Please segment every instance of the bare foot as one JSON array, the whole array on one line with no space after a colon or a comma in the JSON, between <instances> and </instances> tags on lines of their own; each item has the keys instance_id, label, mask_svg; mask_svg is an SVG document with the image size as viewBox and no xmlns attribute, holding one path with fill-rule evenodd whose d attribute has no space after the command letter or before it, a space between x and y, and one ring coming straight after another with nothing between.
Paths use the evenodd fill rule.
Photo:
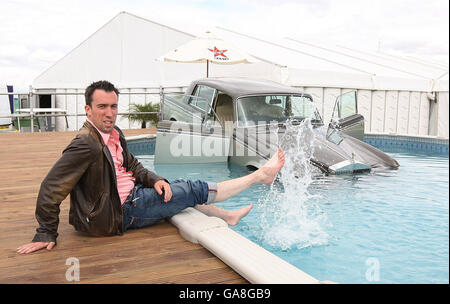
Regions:
<instances>
[{"instance_id":1,"label":"bare foot","mask_svg":"<svg viewBox=\"0 0 450 304\"><path fill-rule=\"evenodd\" d=\"M281 170L285 163L285 156L283 151L280 147L277 152L266 162L267 163L258 170L259 171L260 179L260 183L265 184L271 184L274 180L277 173Z\"/></svg>"},{"instance_id":2,"label":"bare foot","mask_svg":"<svg viewBox=\"0 0 450 304\"><path fill-rule=\"evenodd\" d=\"M237 225L241 218L242 218L248 214L252 208L253 206L253 204L251 204L243 208L236 210L230 211L225 220L226 221L228 225L232 226Z\"/></svg>"}]
</instances>

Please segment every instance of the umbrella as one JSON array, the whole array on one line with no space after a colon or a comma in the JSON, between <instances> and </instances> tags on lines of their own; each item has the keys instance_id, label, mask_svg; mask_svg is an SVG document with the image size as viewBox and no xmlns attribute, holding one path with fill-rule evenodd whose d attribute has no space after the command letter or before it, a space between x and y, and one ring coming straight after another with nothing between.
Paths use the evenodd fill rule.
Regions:
<instances>
[{"instance_id":1,"label":"umbrella","mask_svg":"<svg viewBox=\"0 0 450 304\"><path fill-rule=\"evenodd\" d=\"M162 61L172 62L195 63L206 62L206 77L209 77L209 63L211 62L217 64L228 64L253 63L258 62L258 60L242 51L230 43L225 41L220 38L212 36L210 32L207 32L205 36L195 38L164 55L156 59Z\"/></svg>"}]
</instances>

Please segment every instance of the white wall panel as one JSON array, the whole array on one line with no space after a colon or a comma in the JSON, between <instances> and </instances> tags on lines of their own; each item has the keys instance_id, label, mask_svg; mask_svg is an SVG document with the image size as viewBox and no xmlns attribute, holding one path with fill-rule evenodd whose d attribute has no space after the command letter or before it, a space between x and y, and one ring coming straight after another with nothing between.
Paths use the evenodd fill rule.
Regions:
<instances>
[{"instance_id":1,"label":"white wall panel","mask_svg":"<svg viewBox=\"0 0 450 304\"><path fill-rule=\"evenodd\" d=\"M422 92L421 94L420 92L420 106L419 127L419 135L428 135L429 118L430 112L430 102L427 97L427 93L426 92Z\"/></svg>"},{"instance_id":2,"label":"white wall panel","mask_svg":"<svg viewBox=\"0 0 450 304\"><path fill-rule=\"evenodd\" d=\"M57 95L55 97L55 107L58 108L64 109L64 102L62 97ZM59 131L64 131L64 126L61 122L60 118L57 117L56 120L56 130ZM65 91L60 89L55 91L57 92L55 93L63 92Z\"/></svg>"},{"instance_id":3,"label":"white wall panel","mask_svg":"<svg viewBox=\"0 0 450 304\"><path fill-rule=\"evenodd\" d=\"M119 94L118 111L118 112L122 113L124 112L128 112L129 108L129 105L131 97L128 93L130 93L130 89L122 89L119 91L123 94ZM129 123L128 119L121 115L118 115L116 120L116 124L119 128L124 129L128 129L129 127Z\"/></svg>"},{"instance_id":4,"label":"white wall panel","mask_svg":"<svg viewBox=\"0 0 450 304\"><path fill-rule=\"evenodd\" d=\"M433 136L437 136L438 132L438 103L436 102L430 102L429 111L430 112L429 117L428 134L428 135ZM438 100L439 94L437 94L436 99L437 100Z\"/></svg>"},{"instance_id":5,"label":"white wall panel","mask_svg":"<svg viewBox=\"0 0 450 304\"><path fill-rule=\"evenodd\" d=\"M61 96L58 97L58 98L63 106L62 107L64 108L67 102L67 106L66 109L68 114L75 114L76 109L75 104L76 100L76 96L74 95L67 95L67 97ZM73 131L77 129L75 127L76 123L76 117L74 116L70 116L66 119L68 119L68 123L69 127L68 130ZM69 93L74 93L77 91L74 89L67 89L63 91ZM84 97L83 99L83 104L84 102Z\"/></svg>"},{"instance_id":6,"label":"white wall panel","mask_svg":"<svg viewBox=\"0 0 450 304\"><path fill-rule=\"evenodd\" d=\"M59 93L65 93L66 90L64 89L57 89L54 96L55 100L55 107L57 108L64 109L66 108L65 103L65 95L56 95ZM65 117L56 117L56 121L55 123L56 127L56 131L65 131L66 129L66 122Z\"/></svg>"},{"instance_id":7,"label":"white wall panel","mask_svg":"<svg viewBox=\"0 0 450 304\"><path fill-rule=\"evenodd\" d=\"M409 105L410 92L406 91L400 91L399 94L399 98L397 125L397 133L400 134L407 134L408 128Z\"/></svg>"},{"instance_id":8,"label":"white wall panel","mask_svg":"<svg viewBox=\"0 0 450 304\"><path fill-rule=\"evenodd\" d=\"M357 92L358 108L358 114L359 114L363 115L364 119L365 128L365 132L369 132L371 131L370 126L371 128L371 99L372 99L370 90L358 90Z\"/></svg>"},{"instance_id":9,"label":"white wall panel","mask_svg":"<svg viewBox=\"0 0 450 304\"><path fill-rule=\"evenodd\" d=\"M386 104L385 113L384 132L393 133L395 133L397 128L398 96L398 92L396 91L387 91L386 94Z\"/></svg>"},{"instance_id":10,"label":"white wall panel","mask_svg":"<svg viewBox=\"0 0 450 304\"><path fill-rule=\"evenodd\" d=\"M76 92L79 93L83 93L80 95L76 95L74 99L75 99L75 103L78 105L77 108L77 113L80 114L85 114L85 108L84 110L85 104L85 100L84 95L85 89L77 89ZM73 130L80 130L86 120L86 116L84 115L80 115L82 116L77 116L76 122L79 124L75 123L75 129Z\"/></svg>"},{"instance_id":11,"label":"white wall panel","mask_svg":"<svg viewBox=\"0 0 450 304\"><path fill-rule=\"evenodd\" d=\"M407 131L409 135L418 135L419 133L419 120L420 98L420 92L412 92L410 93L409 114L408 131Z\"/></svg>"},{"instance_id":12,"label":"white wall panel","mask_svg":"<svg viewBox=\"0 0 450 304\"><path fill-rule=\"evenodd\" d=\"M371 112L372 110L371 132L376 132L380 133L384 131L384 125L385 103L385 95L386 95L385 91L373 91L372 94L372 101Z\"/></svg>"},{"instance_id":13,"label":"white wall panel","mask_svg":"<svg viewBox=\"0 0 450 304\"><path fill-rule=\"evenodd\" d=\"M449 136L449 103L448 92L439 92L437 101L438 103L438 133L437 135L441 137L448 138Z\"/></svg>"}]
</instances>

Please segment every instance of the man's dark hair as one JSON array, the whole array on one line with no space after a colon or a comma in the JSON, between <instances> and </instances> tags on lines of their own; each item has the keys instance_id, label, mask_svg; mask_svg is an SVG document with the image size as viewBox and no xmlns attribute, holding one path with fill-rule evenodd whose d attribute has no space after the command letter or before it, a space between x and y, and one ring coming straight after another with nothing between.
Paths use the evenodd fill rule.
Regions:
<instances>
[{"instance_id":1,"label":"man's dark hair","mask_svg":"<svg viewBox=\"0 0 450 304\"><path fill-rule=\"evenodd\" d=\"M117 88L111 83L105 80L101 80L101 81L94 82L86 88L85 93L85 97L86 105L87 105L91 106L92 98L92 96L95 90L100 89L98 90L103 90L106 92L112 92L114 91L117 95L118 97L119 93L119 92Z\"/></svg>"}]
</instances>

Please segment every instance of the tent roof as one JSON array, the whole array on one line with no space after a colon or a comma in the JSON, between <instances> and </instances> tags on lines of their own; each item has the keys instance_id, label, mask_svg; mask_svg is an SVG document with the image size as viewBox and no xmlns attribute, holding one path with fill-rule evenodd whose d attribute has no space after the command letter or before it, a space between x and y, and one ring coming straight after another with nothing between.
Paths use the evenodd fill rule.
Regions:
<instances>
[{"instance_id":1,"label":"tent roof","mask_svg":"<svg viewBox=\"0 0 450 304\"><path fill-rule=\"evenodd\" d=\"M290 38L276 38L264 39L216 26L215 33L240 45L244 49L257 58L290 68L291 80L298 79L295 75L301 75L302 81L309 77L301 74L310 73L318 76L315 82L310 82L309 85L325 86L329 83L341 86L333 80L341 74L346 79L347 87L364 87L378 89L387 89L430 90L434 81L438 79L443 73L448 72L448 68L441 64L435 64L378 53L355 50L346 47L318 45ZM293 85L299 85L298 81L293 81Z\"/></svg>"},{"instance_id":2,"label":"tent roof","mask_svg":"<svg viewBox=\"0 0 450 304\"><path fill-rule=\"evenodd\" d=\"M276 38L264 39L216 26L212 32L216 35L238 46L244 51L262 61L261 63L246 65L237 65L222 67L212 66L213 76L238 76L271 79L293 86L337 87L388 90L415 90L419 91L440 90L448 91L448 66L441 63L433 63L413 58L405 58L382 53L361 51L339 46L325 46L290 38ZM155 59L192 39L196 35L124 12L121 12L70 52L36 78L33 83L34 88L81 88L96 80L107 79L113 82L119 87L185 86L193 80L205 77L205 66L201 64L157 62Z\"/></svg>"}]
</instances>

